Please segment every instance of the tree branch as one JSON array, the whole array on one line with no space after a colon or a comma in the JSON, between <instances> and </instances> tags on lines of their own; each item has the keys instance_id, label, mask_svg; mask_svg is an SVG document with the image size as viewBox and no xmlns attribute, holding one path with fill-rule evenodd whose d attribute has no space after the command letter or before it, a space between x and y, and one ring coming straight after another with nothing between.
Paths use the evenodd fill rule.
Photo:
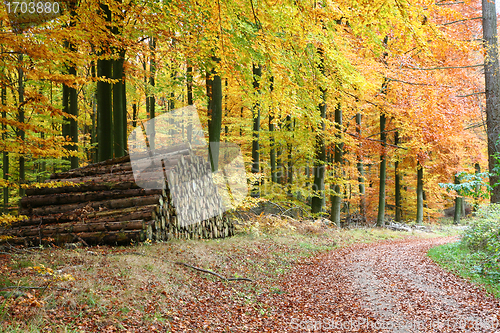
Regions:
<instances>
[{"instance_id":1,"label":"tree branch","mask_svg":"<svg viewBox=\"0 0 500 333\"><path fill-rule=\"evenodd\" d=\"M239 281L237 280L253 282L253 280L246 278L226 278L223 276L217 273L197 267L181 262L175 262L175 264L180 265L182 265L193 269L199 271L211 274L218 277L223 280L228 281Z\"/></svg>"},{"instance_id":2,"label":"tree branch","mask_svg":"<svg viewBox=\"0 0 500 333\"><path fill-rule=\"evenodd\" d=\"M472 96L476 95L485 94L485 91L480 91L482 92L477 92L465 95L458 95L455 97L461 97L463 98Z\"/></svg>"},{"instance_id":3,"label":"tree branch","mask_svg":"<svg viewBox=\"0 0 500 333\"><path fill-rule=\"evenodd\" d=\"M433 87L437 86L435 84L423 83L415 82L411 82L395 79L388 77L387 80L401 83L413 85L411 86L426 86ZM452 88L451 86L450 86L441 86L439 87Z\"/></svg>"},{"instance_id":4,"label":"tree branch","mask_svg":"<svg viewBox=\"0 0 500 333\"><path fill-rule=\"evenodd\" d=\"M444 26L453 24L465 21L468 21L473 20L482 19L482 17L475 17L471 18L464 19L448 22L441 24L440 25L440 26Z\"/></svg>"},{"instance_id":5,"label":"tree branch","mask_svg":"<svg viewBox=\"0 0 500 333\"><path fill-rule=\"evenodd\" d=\"M58 287L53 287L47 286L43 287L25 286L5 286L7 287L0 288L0 290L20 289L45 289L50 288L60 290L70 291L72 290L68 288Z\"/></svg>"},{"instance_id":6,"label":"tree branch","mask_svg":"<svg viewBox=\"0 0 500 333\"><path fill-rule=\"evenodd\" d=\"M454 69L462 69L467 68L482 67L485 65L483 64L475 64L477 65L459 66L440 67L423 68L413 67L403 67L407 69L418 70L435 70Z\"/></svg>"},{"instance_id":7,"label":"tree branch","mask_svg":"<svg viewBox=\"0 0 500 333\"><path fill-rule=\"evenodd\" d=\"M446 3L444 2L436 3L436 5L443 6L447 5L451 5L464 4L464 2L462 1L459 1L455 2L450 2Z\"/></svg>"},{"instance_id":8,"label":"tree branch","mask_svg":"<svg viewBox=\"0 0 500 333\"><path fill-rule=\"evenodd\" d=\"M408 148L403 147L396 145L385 142L384 142L381 140L368 138L364 138L352 133L346 132L345 133L351 136L359 139L366 140L370 141L383 143L388 146L401 149L408 150Z\"/></svg>"}]
</instances>

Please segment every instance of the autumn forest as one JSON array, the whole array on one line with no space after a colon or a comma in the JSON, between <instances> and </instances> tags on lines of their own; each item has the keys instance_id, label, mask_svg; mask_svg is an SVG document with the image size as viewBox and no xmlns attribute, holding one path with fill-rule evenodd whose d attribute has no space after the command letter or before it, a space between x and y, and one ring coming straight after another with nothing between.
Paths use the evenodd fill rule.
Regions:
<instances>
[{"instance_id":1,"label":"autumn forest","mask_svg":"<svg viewBox=\"0 0 500 333\"><path fill-rule=\"evenodd\" d=\"M186 105L196 105L208 141L236 143L241 147L246 164L250 201L266 199L276 202L290 201L343 227L352 216L383 226L385 219L422 221L441 217L444 209L466 200L472 205L489 199L488 171L494 173L498 118L494 110L496 96L484 84L498 86L488 64L499 64L496 49L496 18L494 4L489 5L490 20L483 18L488 12L478 0L310 1L268 0L166 0L162 1L120 0L111 1L69 0L60 3L60 16L23 20L8 13L8 6L0 10L1 153L3 221L16 219L18 201L29 187L43 186L50 174L126 155L128 133L145 121ZM494 20L494 41L483 38L483 25ZM500 199L493 188L491 201Z\"/></svg>"}]
</instances>

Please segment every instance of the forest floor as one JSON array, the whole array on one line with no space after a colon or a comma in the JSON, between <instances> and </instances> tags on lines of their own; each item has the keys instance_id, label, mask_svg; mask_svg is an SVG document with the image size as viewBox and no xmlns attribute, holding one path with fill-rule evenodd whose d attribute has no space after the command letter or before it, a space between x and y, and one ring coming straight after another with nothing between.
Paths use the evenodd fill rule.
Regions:
<instances>
[{"instance_id":1,"label":"forest floor","mask_svg":"<svg viewBox=\"0 0 500 333\"><path fill-rule=\"evenodd\" d=\"M456 230L442 229L432 232L400 232L370 228L343 230L303 224L276 232L262 232L253 228L229 239L200 241L176 241L150 245L146 243L125 247L11 249L0 254L0 332L329 332L500 332L500 302L466 281L442 270L425 255L430 247L456 240ZM179 262L214 272L217 276L188 267ZM227 281L223 277L252 279ZM4 289L13 285L26 287ZM42 289L27 289L31 286Z\"/></svg>"}]
</instances>

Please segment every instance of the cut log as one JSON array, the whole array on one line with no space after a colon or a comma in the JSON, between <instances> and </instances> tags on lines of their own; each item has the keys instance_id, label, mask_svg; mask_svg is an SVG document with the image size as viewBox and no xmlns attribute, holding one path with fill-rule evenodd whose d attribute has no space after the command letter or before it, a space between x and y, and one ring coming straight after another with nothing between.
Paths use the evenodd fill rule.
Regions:
<instances>
[{"instance_id":1,"label":"cut log","mask_svg":"<svg viewBox=\"0 0 500 333\"><path fill-rule=\"evenodd\" d=\"M150 220L157 206L153 204L154 205L137 206L125 208L92 212L85 214L73 211L73 212L53 214L37 217L33 217L27 220L13 222L12 227L32 226L47 225L57 223L61 223L73 221L81 221L85 220L90 222L112 220L121 221L129 219L141 219Z\"/></svg>"},{"instance_id":2,"label":"cut log","mask_svg":"<svg viewBox=\"0 0 500 333\"><path fill-rule=\"evenodd\" d=\"M90 223L88 222L83 222L65 223L38 227L36 228L31 226L27 227L10 229L8 234L13 235L26 237L39 236L46 237L53 236L60 233L69 233L92 232L127 230L141 230L145 229L147 224L153 223L155 221L133 220L128 221L107 221Z\"/></svg>"},{"instance_id":3,"label":"cut log","mask_svg":"<svg viewBox=\"0 0 500 333\"><path fill-rule=\"evenodd\" d=\"M14 236L11 240L22 241L26 244L52 243L57 244L78 241L90 244L106 243L111 244L128 244L148 239L156 241L163 241L173 238L190 239L226 237L233 234L233 227L222 214L222 203L212 179L210 165L204 158L196 155L188 149L174 147L149 160L144 153L142 164L143 170L134 176L129 157L106 161L53 175L49 181L52 186L62 182L73 182L75 186L66 185L54 188L36 188L27 190L27 197L20 199L20 214L31 216L27 220L14 222L10 230L1 233ZM160 189L151 190L140 188L150 185Z\"/></svg>"},{"instance_id":4,"label":"cut log","mask_svg":"<svg viewBox=\"0 0 500 333\"><path fill-rule=\"evenodd\" d=\"M25 215L43 215L67 212L79 209L87 209L86 213L105 208L112 209L157 204L159 200L160 195L150 195L148 196L131 197L127 198L106 200L100 201L79 203L73 204L54 205L31 208L24 208L20 209L20 214Z\"/></svg>"},{"instance_id":5,"label":"cut log","mask_svg":"<svg viewBox=\"0 0 500 333\"><path fill-rule=\"evenodd\" d=\"M88 181L82 184L75 183L75 186L63 186L52 188L48 187L42 188L34 188L26 189L26 196L46 195L51 194L72 193L83 192L98 191L121 190L125 190L129 189L140 188L135 182L136 181L130 180L132 181L116 182L96 182Z\"/></svg>"},{"instance_id":6,"label":"cut log","mask_svg":"<svg viewBox=\"0 0 500 333\"><path fill-rule=\"evenodd\" d=\"M20 202L22 208L30 207L34 208L37 207L51 205L58 205L91 201L100 201L109 198L116 198L114 199L122 198L162 194L161 190L146 190L142 188L136 189L119 190L103 191L97 191L78 193L73 193L69 194L67 193L55 194L39 195L22 198Z\"/></svg>"}]
</instances>

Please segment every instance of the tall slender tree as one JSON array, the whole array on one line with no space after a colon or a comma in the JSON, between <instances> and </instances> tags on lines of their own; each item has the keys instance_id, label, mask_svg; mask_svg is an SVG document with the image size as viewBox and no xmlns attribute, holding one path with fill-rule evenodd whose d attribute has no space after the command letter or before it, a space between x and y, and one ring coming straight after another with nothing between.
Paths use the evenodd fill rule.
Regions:
<instances>
[{"instance_id":1,"label":"tall slender tree","mask_svg":"<svg viewBox=\"0 0 500 333\"><path fill-rule=\"evenodd\" d=\"M500 71L498 55L497 22L497 15L496 11L495 0L482 0L482 20L484 45L486 52L484 64L486 103L487 129L488 139L488 150L489 160L488 158L489 169L492 174L490 177L490 186L493 188L490 199L492 203L496 203L500 202L500 186L495 186L500 179L494 170L499 166L495 157L500 151L498 141L500 137L500 78L498 74Z\"/></svg>"},{"instance_id":2,"label":"tall slender tree","mask_svg":"<svg viewBox=\"0 0 500 333\"><path fill-rule=\"evenodd\" d=\"M18 115L18 119L17 119L20 124L24 124L25 120L24 99L24 81L23 60L23 54L19 52L18 57ZM25 159L24 154L21 154L18 159L19 167L19 183L24 185L25 179ZM25 130L22 128L18 128L17 132L17 136L20 141L24 143L25 137ZM24 187L19 187L19 194L22 198L25 193Z\"/></svg>"},{"instance_id":3,"label":"tall slender tree","mask_svg":"<svg viewBox=\"0 0 500 333\"><path fill-rule=\"evenodd\" d=\"M365 188L364 165L362 159L362 144L360 140L359 147L359 151L357 159L358 159L357 165L358 175L359 173L358 179L360 199L359 207L360 214L364 220L366 217L366 205ZM356 128L357 136L361 139L361 134L362 116L359 112L356 115Z\"/></svg>"},{"instance_id":4,"label":"tall slender tree","mask_svg":"<svg viewBox=\"0 0 500 333\"><path fill-rule=\"evenodd\" d=\"M260 83L262 75L262 69L261 65L253 64L252 68L253 78L253 84L254 92L256 96L256 100L252 107L253 124L252 141L252 173L256 174L260 172L260 130L261 114L259 97L260 93ZM252 190L252 197L260 197L260 190L259 188L260 182L256 181Z\"/></svg>"},{"instance_id":5,"label":"tall slender tree","mask_svg":"<svg viewBox=\"0 0 500 333\"><path fill-rule=\"evenodd\" d=\"M340 103L337 103L335 110L335 115L336 141L334 151L334 163L335 167L334 172L336 178L339 178L339 174L342 172L341 169L343 158L342 130L343 120L342 108ZM342 206L341 188L338 183L332 184L334 194L333 192L331 199L331 221L340 227L341 225L341 204Z\"/></svg>"},{"instance_id":6,"label":"tall slender tree","mask_svg":"<svg viewBox=\"0 0 500 333\"><path fill-rule=\"evenodd\" d=\"M378 210L377 221L376 225L380 227L384 225L385 211L386 199L385 201L386 191L386 171L387 155L385 150L386 148L386 116L382 111L380 114L380 139L382 143L382 152L380 158L381 160L379 170L379 199Z\"/></svg>"},{"instance_id":7,"label":"tall slender tree","mask_svg":"<svg viewBox=\"0 0 500 333\"><path fill-rule=\"evenodd\" d=\"M315 193L312 198L311 205L311 209L312 213L319 213L323 211L325 192L325 175L326 159L325 136L326 123L325 123L327 106L326 101L327 88L320 86L321 99L318 108L319 114L321 119L318 127L316 131L315 153L314 172L314 184L313 189ZM323 50L319 47L318 51L319 57L319 70L322 75L325 74Z\"/></svg>"},{"instance_id":8,"label":"tall slender tree","mask_svg":"<svg viewBox=\"0 0 500 333\"><path fill-rule=\"evenodd\" d=\"M211 70L207 72L207 94L209 99L208 108L209 122L208 126L209 132L209 152L212 171L218 171L219 150L220 138L222 126L222 100L223 96L222 91L222 83L220 75L217 71L216 67L219 63L220 59L214 56L212 59L213 64Z\"/></svg>"},{"instance_id":9,"label":"tall slender tree","mask_svg":"<svg viewBox=\"0 0 500 333\"><path fill-rule=\"evenodd\" d=\"M98 161L110 159L113 157L113 135L112 130L113 118L112 109L113 111L112 90L112 84L104 80L112 79L112 62L108 53L104 51L100 51L97 63L97 76L100 79L97 83L96 99L97 103L97 126L98 148ZM106 23L111 25L111 11L108 5L102 3L100 7Z\"/></svg>"},{"instance_id":10,"label":"tall slender tree","mask_svg":"<svg viewBox=\"0 0 500 333\"><path fill-rule=\"evenodd\" d=\"M3 107L2 110L2 118L5 119L7 118L6 106L7 104L7 77L5 73L5 69L2 67L1 90L1 103ZM7 183L9 180L9 154L7 151L3 151L2 155L3 169L3 180ZM9 197L9 187L4 185L3 190L3 209L4 213L8 213ZM7 137L7 125L4 123L2 123L2 141L6 143Z\"/></svg>"},{"instance_id":11,"label":"tall slender tree","mask_svg":"<svg viewBox=\"0 0 500 333\"><path fill-rule=\"evenodd\" d=\"M271 106L269 113L269 125L270 147L270 161L271 177L271 181L276 184L278 181L276 169L277 165L276 164L275 129L274 121L275 117L275 109ZM274 87L274 79L272 76L270 79L270 93L272 94Z\"/></svg>"},{"instance_id":12,"label":"tall slender tree","mask_svg":"<svg viewBox=\"0 0 500 333\"><path fill-rule=\"evenodd\" d=\"M422 223L423 221L424 198L423 183L423 166L418 161L417 166L417 211L416 222L418 223Z\"/></svg>"},{"instance_id":13,"label":"tall slender tree","mask_svg":"<svg viewBox=\"0 0 500 333\"><path fill-rule=\"evenodd\" d=\"M401 174L399 168L399 160L396 160L394 165L395 179L395 221L400 222L401 222L402 218L401 194ZM394 136L394 144L396 147L399 143L399 133L396 129Z\"/></svg>"}]
</instances>

